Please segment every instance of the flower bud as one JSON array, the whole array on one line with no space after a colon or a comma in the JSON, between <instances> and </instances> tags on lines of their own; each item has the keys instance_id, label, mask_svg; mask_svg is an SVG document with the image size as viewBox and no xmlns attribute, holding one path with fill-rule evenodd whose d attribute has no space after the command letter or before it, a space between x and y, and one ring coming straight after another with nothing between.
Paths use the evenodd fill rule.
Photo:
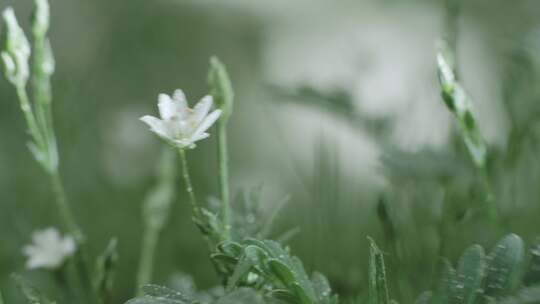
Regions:
<instances>
[{"instance_id":1,"label":"flower bud","mask_svg":"<svg viewBox=\"0 0 540 304\"><path fill-rule=\"evenodd\" d=\"M218 108L222 110L222 120L226 121L232 113L233 109L233 102L234 94L231 82L225 67L221 61L215 56L210 59L210 68L208 78L210 89L210 93L213 97L215 103Z\"/></svg>"},{"instance_id":2,"label":"flower bud","mask_svg":"<svg viewBox=\"0 0 540 304\"><path fill-rule=\"evenodd\" d=\"M21 87L26 85L29 77L29 68L30 46L28 41L23 31L19 25L15 16L13 9L10 7L5 9L2 15L4 25L3 26L5 32L3 34L3 49L0 54L2 60L5 76L13 85Z\"/></svg>"}]
</instances>

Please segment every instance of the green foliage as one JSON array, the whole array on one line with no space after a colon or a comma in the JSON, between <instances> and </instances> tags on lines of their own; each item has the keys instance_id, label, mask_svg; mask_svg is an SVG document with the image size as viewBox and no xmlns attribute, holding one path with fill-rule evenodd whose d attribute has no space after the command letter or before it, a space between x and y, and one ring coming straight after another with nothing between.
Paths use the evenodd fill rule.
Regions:
<instances>
[{"instance_id":1,"label":"green foliage","mask_svg":"<svg viewBox=\"0 0 540 304\"><path fill-rule=\"evenodd\" d=\"M535 297L537 291L534 287L521 289L516 295L512 295L521 282L520 276L524 258L524 248L523 241L516 234L510 234L497 243L489 255L485 257L483 249L478 245L471 246L464 252L459 260L456 272L448 261L443 259L439 267L440 277L435 292L425 292L417 299L417 303L428 303L439 304L443 303L462 304L499 303L498 301L505 303L520 303L521 299L531 299Z\"/></svg>"},{"instance_id":2,"label":"green foliage","mask_svg":"<svg viewBox=\"0 0 540 304\"><path fill-rule=\"evenodd\" d=\"M370 238L369 240L370 244L369 279L369 295L370 303L375 304L386 304L390 303L389 293L388 290L387 283L385 266L383 253L377 246L374 241Z\"/></svg>"},{"instance_id":3,"label":"green foliage","mask_svg":"<svg viewBox=\"0 0 540 304\"><path fill-rule=\"evenodd\" d=\"M452 297L450 303L456 304L460 303L467 304L474 304L478 291L481 287L486 267L486 260L483 248L478 245L473 245L464 252L459 261L455 280L455 284L453 284Z\"/></svg>"},{"instance_id":4,"label":"green foliage","mask_svg":"<svg viewBox=\"0 0 540 304\"><path fill-rule=\"evenodd\" d=\"M326 278L319 273L314 273L311 279L307 274L300 260L296 257L290 255L289 251L277 242L269 240L246 239L242 242L226 242L218 245L217 250L211 257L218 271L226 283L228 290L232 290L236 287L247 286L263 290L272 298L279 299L288 303L294 303L309 304L318 303L322 304L333 303L337 302L337 297L331 293L330 287Z\"/></svg>"},{"instance_id":5,"label":"green foliage","mask_svg":"<svg viewBox=\"0 0 540 304\"><path fill-rule=\"evenodd\" d=\"M488 257L488 265L484 288L484 293L486 296L498 298L511 292L516 288L519 283L519 277L524 258L524 244L520 237L514 234L510 234L496 244L494 248Z\"/></svg>"},{"instance_id":6,"label":"green foliage","mask_svg":"<svg viewBox=\"0 0 540 304\"><path fill-rule=\"evenodd\" d=\"M135 299L130 300L125 304L193 304L197 303L192 299L188 298L182 294L173 290L169 289L165 287L154 285L147 285L142 287L143 296Z\"/></svg>"}]
</instances>

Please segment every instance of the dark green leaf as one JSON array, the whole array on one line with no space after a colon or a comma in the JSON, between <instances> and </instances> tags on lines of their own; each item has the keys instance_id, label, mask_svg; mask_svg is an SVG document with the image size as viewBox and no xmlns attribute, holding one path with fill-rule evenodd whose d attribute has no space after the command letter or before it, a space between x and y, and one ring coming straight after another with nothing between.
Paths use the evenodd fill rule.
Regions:
<instances>
[{"instance_id":1,"label":"dark green leaf","mask_svg":"<svg viewBox=\"0 0 540 304\"><path fill-rule=\"evenodd\" d=\"M522 239L518 236L514 234L510 234L498 242L488 257L488 264L484 289L486 294L484 295L497 298L506 295L517 287L520 272L524 257L524 245Z\"/></svg>"}]
</instances>

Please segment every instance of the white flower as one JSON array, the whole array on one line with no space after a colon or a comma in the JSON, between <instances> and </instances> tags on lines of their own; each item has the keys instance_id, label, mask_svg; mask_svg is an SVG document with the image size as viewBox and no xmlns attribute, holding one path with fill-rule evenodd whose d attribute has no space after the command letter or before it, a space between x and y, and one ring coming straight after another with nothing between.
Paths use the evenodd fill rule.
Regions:
<instances>
[{"instance_id":1,"label":"white flower","mask_svg":"<svg viewBox=\"0 0 540 304\"><path fill-rule=\"evenodd\" d=\"M174 93L172 97L166 94L160 94L158 98L158 106L161 119L147 115L139 119L150 126L150 130L165 140L182 149L195 147L195 142L208 137L210 135L205 131L213 125L220 116L222 111L219 109L209 113L213 103L213 97L209 95L202 98L200 102L195 105L193 109L189 108L184 94L182 90L178 89Z\"/></svg>"},{"instance_id":2,"label":"white flower","mask_svg":"<svg viewBox=\"0 0 540 304\"><path fill-rule=\"evenodd\" d=\"M73 255L76 249L75 240L70 236L62 237L56 228L47 228L43 230L35 231L32 236L32 243L23 248L23 252L27 257L26 267L29 269L34 269L41 268L53 270L59 268L64 263L66 259Z\"/></svg>"}]
</instances>

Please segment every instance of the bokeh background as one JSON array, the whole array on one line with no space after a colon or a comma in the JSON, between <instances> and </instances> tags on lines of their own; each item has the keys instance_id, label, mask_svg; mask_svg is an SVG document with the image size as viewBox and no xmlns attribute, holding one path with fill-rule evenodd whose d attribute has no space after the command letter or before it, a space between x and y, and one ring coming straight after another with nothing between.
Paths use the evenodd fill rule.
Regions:
<instances>
[{"instance_id":1,"label":"bokeh background","mask_svg":"<svg viewBox=\"0 0 540 304\"><path fill-rule=\"evenodd\" d=\"M235 110L230 127L231 174L234 193L263 184L265 207L269 210L286 194L292 198L279 217L275 235L298 226L299 232L289 243L293 252L303 259L307 269L326 273L335 289L345 298L363 293L367 287L367 236L373 236L387 254L392 296L407 304L429 286L440 254L454 261L463 249L474 242L490 247L504 232L517 232L529 243L540 231L539 121L540 109L540 5L539 1L463 0L459 21L458 56L463 83L474 100L480 126L490 147L489 172L505 227L492 227L477 210L483 195L481 183L458 136L451 117L439 97L435 61L435 43L443 35L444 1L366 0L317 1L187 0L51 0L52 12L51 38L58 67L53 80L55 125L60 146L62 176L75 214L88 236L92 254L100 253L111 237L118 237L120 257L115 285L114 303L121 303L133 295L141 238L141 202L154 181L155 169L162 145L137 118L156 111L157 94L183 88L192 103L208 92L206 78L209 56L217 55L226 63L236 91ZM2 79L0 87L0 288L10 304L19 299L8 274L21 271L47 289L47 273L26 273L20 247L29 242L32 230L59 224L47 180L26 149L25 127L13 89ZM218 283L207 257L207 248L192 223L181 181L173 211L159 243L154 282L174 287L182 273L191 274L200 288L208 288ZM199 197L217 195L216 139L210 138L189 154ZM32 4L30 0L0 0L0 9L12 5L26 29Z\"/></svg>"}]
</instances>

